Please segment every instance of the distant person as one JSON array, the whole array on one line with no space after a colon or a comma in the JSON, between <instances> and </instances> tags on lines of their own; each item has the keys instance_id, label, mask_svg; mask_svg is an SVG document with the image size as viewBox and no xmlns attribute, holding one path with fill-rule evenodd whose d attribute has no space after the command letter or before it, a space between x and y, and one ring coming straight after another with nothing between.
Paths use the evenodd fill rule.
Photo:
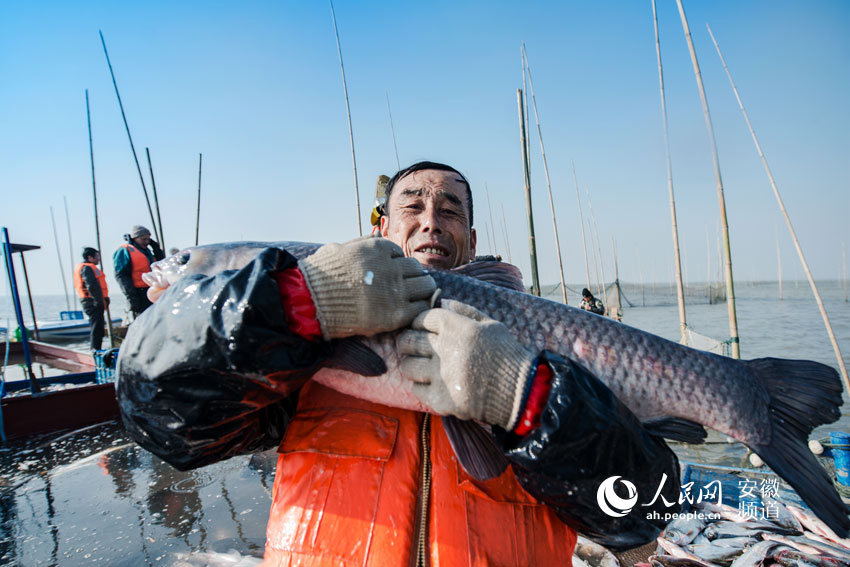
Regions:
<instances>
[{"instance_id":1,"label":"distant person","mask_svg":"<svg viewBox=\"0 0 850 567\"><path fill-rule=\"evenodd\" d=\"M98 266L100 259L99 251L90 247L85 247L82 254L84 260L74 268L74 286L81 301L81 305L90 322L90 350L100 350L105 332L104 312L109 303L108 290L105 275Z\"/></svg>"},{"instance_id":2,"label":"distant person","mask_svg":"<svg viewBox=\"0 0 850 567\"><path fill-rule=\"evenodd\" d=\"M582 291L582 300L580 304L580 308L600 315L604 315L605 309L602 301L594 297L590 291L586 287Z\"/></svg>"},{"instance_id":3,"label":"distant person","mask_svg":"<svg viewBox=\"0 0 850 567\"><path fill-rule=\"evenodd\" d=\"M141 276L151 270L150 265L155 261L163 259L165 256L158 243L151 239L151 232L142 225L134 225L129 234L124 235L125 243L118 248L113 255L113 261L116 279L128 301L134 320L152 304L147 297L147 290L149 286L144 282Z\"/></svg>"},{"instance_id":4,"label":"distant person","mask_svg":"<svg viewBox=\"0 0 850 567\"><path fill-rule=\"evenodd\" d=\"M176 254L180 251L180 249L176 247L171 247L169 250L169 255L173 255L172 256Z\"/></svg>"}]
</instances>

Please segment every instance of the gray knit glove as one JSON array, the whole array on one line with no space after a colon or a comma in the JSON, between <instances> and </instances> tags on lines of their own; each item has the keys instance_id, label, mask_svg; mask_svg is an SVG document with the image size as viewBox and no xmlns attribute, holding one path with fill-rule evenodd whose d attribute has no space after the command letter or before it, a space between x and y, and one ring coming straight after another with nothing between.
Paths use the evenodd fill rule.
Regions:
<instances>
[{"instance_id":1,"label":"gray knit glove","mask_svg":"<svg viewBox=\"0 0 850 567\"><path fill-rule=\"evenodd\" d=\"M406 258L399 246L384 238L367 236L341 244L334 243L322 246L312 255L298 262L316 306L317 316L324 338L328 339L359 335L369 335L395 330L407 325L416 315L429 308L429 299L436 288L435 282L414 258Z\"/></svg>"},{"instance_id":2,"label":"gray knit glove","mask_svg":"<svg viewBox=\"0 0 850 567\"><path fill-rule=\"evenodd\" d=\"M399 335L396 342L399 352L402 356L401 371L404 377L414 382L413 393L436 414L452 415L465 420L473 419L499 426L509 431L515 427L521 412L525 387L532 374L535 355L515 340L505 325L489 318L470 306L451 300L443 300L441 308L428 310L415 318L410 328Z\"/></svg>"}]
</instances>

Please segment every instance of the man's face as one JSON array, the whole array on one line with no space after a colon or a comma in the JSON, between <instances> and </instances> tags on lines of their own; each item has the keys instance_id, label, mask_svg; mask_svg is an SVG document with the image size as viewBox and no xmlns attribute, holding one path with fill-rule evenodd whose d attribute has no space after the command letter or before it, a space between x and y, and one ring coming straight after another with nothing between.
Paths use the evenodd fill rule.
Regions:
<instances>
[{"instance_id":1,"label":"man's face","mask_svg":"<svg viewBox=\"0 0 850 567\"><path fill-rule=\"evenodd\" d=\"M150 235L146 235L144 236L140 236L134 239L134 240L139 246L143 248L148 247L151 241L151 237Z\"/></svg>"},{"instance_id":2,"label":"man's face","mask_svg":"<svg viewBox=\"0 0 850 567\"><path fill-rule=\"evenodd\" d=\"M467 188L455 172L436 170L421 170L404 177L395 184L387 204L387 215L381 218L381 235L402 247L406 256L416 258L423 266L439 269L448 269L468 263L474 257L477 237L475 231L470 227L467 203Z\"/></svg>"}]
</instances>

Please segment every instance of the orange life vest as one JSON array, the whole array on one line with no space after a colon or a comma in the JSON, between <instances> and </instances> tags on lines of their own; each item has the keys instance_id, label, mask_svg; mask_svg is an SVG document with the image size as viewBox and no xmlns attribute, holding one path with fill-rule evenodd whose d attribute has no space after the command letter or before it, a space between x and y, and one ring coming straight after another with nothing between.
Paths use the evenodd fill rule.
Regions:
<instances>
[{"instance_id":1,"label":"orange life vest","mask_svg":"<svg viewBox=\"0 0 850 567\"><path fill-rule=\"evenodd\" d=\"M86 262L82 262L75 267L73 276L74 286L80 298L89 298L91 296L83 282L81 273L83 267L90 267L94 272L96 278L99 284L104 298L108 297L108 289L106 281L105 274L100 270L96 264Z\"/></svg>"},{"instance_id":2,"label":"orange life vest","mask_svg":"<svg viewBox=\"0 0 850 567\"><path fill-rule=\"evenodd\" d=\"M352 565L375 567L409 567L418 539L418 505L422 472L422 429L424 414L384 406L349 397L310 381L302 388L296 413L280 443L263 567ZM570 565L577 535L549 508L541 504L521 488L510 466L500 477L481 482L470 477L459 464L438 416L430 416L431 487L427 509L427 549L429 564L434 567Z\"/></svg>"},{"instance_id":3,"label":"orange life vest","mask_svg":"<svg viewBox=\"0 0 850 567\"><path fill-rule=\"evenodd\" d=\"M141 276L143 274L151 271L150 265L150 261L147 256L134 246L128 243L120 245L129 251L132 266L132 270L131 274L134 287L139 288L146 288L150 286L146 283L145 283Z\"/></svg>"}]
</instances>

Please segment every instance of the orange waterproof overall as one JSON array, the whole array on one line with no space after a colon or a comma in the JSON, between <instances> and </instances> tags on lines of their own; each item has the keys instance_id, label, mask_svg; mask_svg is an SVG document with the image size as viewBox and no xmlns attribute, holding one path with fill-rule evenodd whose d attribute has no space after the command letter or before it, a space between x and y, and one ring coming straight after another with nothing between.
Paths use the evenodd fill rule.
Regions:
<instances>
[{"instance_id":1,"label":"orange waterproof overall","mask_svg":"<svg viewBox=\"0 0 850 567\"><path fill-rule=\"evenodd\" d=\"M108 287L106 281L105 275L95 263L83 262L76 266L73 275L73 281L76 292L81 299L91 297L91 295L88 291L83 282L81 272L83 267L89 266L92 269L99 284L104 298L108 297Z\"/></svg>"},{"instance_id":2,"label":"orange waterproof overall","mask_svg":"<svg viewBox=\"0 0 850 567\"><path fill-rule=\"evenodd\" d=\"M132 278L133 286L137 288L146 288L150 286L146 283L145 283L141 276L143 274L151 271L150 262L147 256L140 251L134 246L128 243L120 245L129 251L132 266L132 270L131 274Z\"/></svg>"},{"instance_id":3,"label":"orange waterproof overall","mask_svg":"<svg viewBox=\"0 0 850 567\"><path fill-rule=\"evenodd\" d=\"M280 444L263 567L332 566L408 567L416 564L416 552L420 529L424 414L392 408L349 397L310 381L300 393L297 411ZM427 564L434 567L495 566L570 566L577 534L559 520L552 510L542 505L521 488L510 466L500 477L482 482L470 478L458 463L439 418L430 415L430 490L426 512L425 551Z\"/></svg>"}]
</instances>

